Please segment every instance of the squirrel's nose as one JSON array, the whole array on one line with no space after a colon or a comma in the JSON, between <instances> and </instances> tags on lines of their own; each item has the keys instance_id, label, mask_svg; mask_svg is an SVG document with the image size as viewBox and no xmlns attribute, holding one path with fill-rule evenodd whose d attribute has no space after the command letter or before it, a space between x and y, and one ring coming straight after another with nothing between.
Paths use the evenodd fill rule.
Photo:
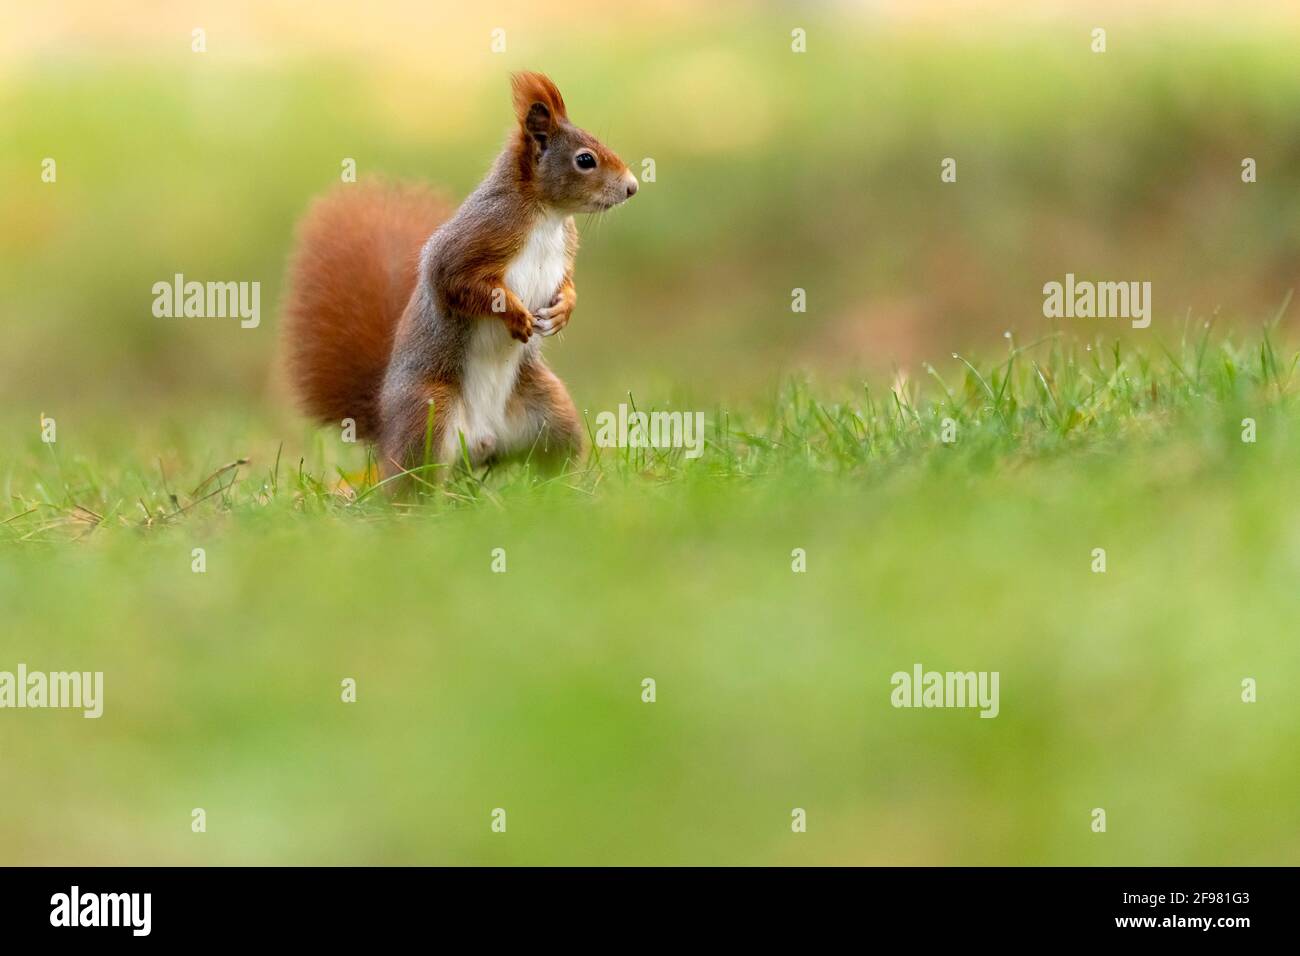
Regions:
<instances>
[{"instance_id":1,"label":"squirrel's nose","mask_svg":"<svg viewBox=\"0 0 1300 956\"><path fill-rule=\"evenodd\" d=\"M638 181L632 173L628 172L625 176L626 195L629 198L637 193L639 186Z\"/></svg>"}]
</instances>

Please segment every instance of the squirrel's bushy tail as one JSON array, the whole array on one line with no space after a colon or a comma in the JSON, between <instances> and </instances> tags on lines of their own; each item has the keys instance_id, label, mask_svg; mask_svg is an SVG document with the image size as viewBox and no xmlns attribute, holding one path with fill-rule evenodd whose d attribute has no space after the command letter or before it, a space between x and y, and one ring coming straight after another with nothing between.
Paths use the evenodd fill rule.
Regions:
<instances>
[{"instance_id":1,"label":"squirrel's bushy tail","mask_svg":"<svg viewBox=\"0 0 1300 956\"><path fill-rule=\"evenodd\" d=\"M445 200L425 187L387 184L347 184L316 200L303 219L289 270L282 332L289 377L303 409L312 417L337 424L347 417L355 420L359 437L374 438L378 430L378 398L390 357L396 326L415 286L419 254L425 240L453 211Z\"/></svg>"}]
</instances>

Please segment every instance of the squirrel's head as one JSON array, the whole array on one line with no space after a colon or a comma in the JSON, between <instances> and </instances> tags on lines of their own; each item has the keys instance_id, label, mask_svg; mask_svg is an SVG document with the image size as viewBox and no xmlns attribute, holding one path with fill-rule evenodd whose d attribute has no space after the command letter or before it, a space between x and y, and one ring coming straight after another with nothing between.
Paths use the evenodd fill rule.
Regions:
<instances>
[{"instance_id":1,"label":"squirrel's head","mask_svg":"<svg viewBox=\"0 0 1300 956\"><path fill-rule=\"evenodd\" d=\"M540 201L555 210L567 213L602 211L623 202L638 190L637 180L620 158L592 135L569 122L563 98L554 83L547 76L533 72L512 73L514 107L519 124L517 144L521 177L534 191Z\"/></svg>"}]
</instances>

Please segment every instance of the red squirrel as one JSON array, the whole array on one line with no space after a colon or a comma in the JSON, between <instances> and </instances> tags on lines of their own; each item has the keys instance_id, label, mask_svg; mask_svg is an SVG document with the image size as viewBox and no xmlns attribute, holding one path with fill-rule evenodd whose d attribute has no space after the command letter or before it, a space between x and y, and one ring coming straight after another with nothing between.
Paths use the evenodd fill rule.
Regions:
<instances>
[{"instance_id":1,"label":"red squirrel","mask_svg":"<svg viewBox=\"0 0 1300 956\"><path fill-rule=\"evenodd\" d=\"M614 152L570 122L559 90L546 75L524 72L511 75L517 127L484 180L450 218L447 203L423 188L349 184L316 201L304 219L290 270L284 332L290 378L307 413L326 423L354 419L359 437L376 443L381 471L388 478L429 460L448 466L467 456L473 466L511 455L528 454L557 463L582 453L585 429L565 386L543 361L540 342L567 326L576 300L573 271L578 242L573 214L608 210L636 194L638 181Z\"/></svg>"}]
</instances>

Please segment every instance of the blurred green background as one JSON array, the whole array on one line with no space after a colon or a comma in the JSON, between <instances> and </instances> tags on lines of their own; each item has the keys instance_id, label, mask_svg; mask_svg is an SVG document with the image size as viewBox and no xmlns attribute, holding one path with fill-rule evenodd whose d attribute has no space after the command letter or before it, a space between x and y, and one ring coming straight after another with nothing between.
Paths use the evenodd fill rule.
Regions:
<instances>
[{"instance_id":1,"label":"blurred green background","mask_svg":"<svg viewBox=\"0 0 1300 956\"><path fill-rule=\"evenodd\" d=\"M747 396L792 367L846 374L991 346L1007 328L1029 337L1042 328L1042 284L1065 276L1152 281L1157 330L1168 334L1188 315L1258 322L1296 284L1300 240L1300 78L1293 60L1300 19L1284 5L1198 16L1185 4L1168 18L1134 16L1119 4L1047 18L1045 5L650 5L620 12L602 4L571 3L549 16L526 5L322 4L306 24L293 4L167 4L121 17L80 5L7 59L0 113L3 230L0 263L7 346L0 354L0 392L7 402L88 406L155 400L208 407L216 394L266 406L275 362L275 311L294 224L311 198L339 181L342 158L355 158L359 174L434 181L459 199L479 180L510 129L507 71L525 67L550 71L566 95L573 118L601 136L636 169L653 157L657 180L586 235L578 267L582 322L549 354L583 404L606 408L621 395L687 387L707 398ZM151 285L179 271L192 278L261 281L265 319L256 332L227 323L153 318ZM1109 28L1106 54L1089 50L1098 17ZM190 53L191 27L207 29L208 53ZM942 158L958 159L958 183L939 182ZM792 25L808 30L808 52L790 52ZM1079 331L1121 333L1124 322L1094 320ZM59 183L41 183L40 160L57 159ZM790 313L792 288L808 290L808 313ZM1241 159L1257 160L1259 182L1241 182ZM490 31L505 29L506 53L490 52ZM9 14L39 21L54 13Z\"/></svg>"},{"instance_id":2,"label":"blurred green background","mask_svg":"<svg viewBox=\"0 0 1300 956\"><path fill-rule=\"evenodd\" d=\"M760 481L631 482L590 495L559 490L406 516L356 515L272 493L269 473L360 461L297 417L277 375L276 309L295 220L353 157L361 175L431 180L459 199L477 182L509 130L508 71L544 69L561 85L573 119L599 135L637 171L652 157L657 175L628 206L583 230L574 325L547 353L584 409L612 409L627 396L709 410L766 400L791 372L822 382L905 379L958 350L987 354L1044 332L1041 285L1064 276L1153 282L1155 324L1142 334L1115 320L1078 320L1068 333L1127 337L1150 349L1203 319L1250 334L1295 287L1300 259L1300 19L1292 4L965 4L596 4L564 4L140 3L130 13L83 3L4 11L0 31L1 521L41 498L132 514L158 510L164 480L187 490L226 461L252 458L238 507L199 509L170 529L103 528L74 542L13 533L0 542L0 668L105 670L106 716L0 711L0 863L587 863L1158 864L1295 863L1300 857L1296 621L1300 531L1292 419L1279 419L1248 462L1212 427L1142 431L1049 460L963 458L876 474L789 471ZM891 709L888 676L920 660L927 668L1002 671L1002 715ZM261 281L263 322L153 318L151 285L179 271L191 279ZM39 444L40 414L58 418L58 448ZM1113 555L1108 575L1086 573L1098 541ZM1260 704L1239 703L1243 676L1260 679ZM341 678L358 679L359 702L339 704ZM791 548L808 549L809 574L790 573ZM492 807L508 809L508 834L488 831ZM790 833L791 808L808 809L808 833ZM958 159L958 183L939 182L940 160ZM208 834L190 833L191 808L207 809ZM1087 829L1095 806L1108 809L1108 834ZM207 549L209 572L190 573L191 548ZM790 53L792 27L808 30L808 53ZM1108 52L1090 52L1092 27L1108 28ZM507 549L509 573L489 573L494 547ZM1241 158L1258 160L1259 182L1241 183ZM793 287L808 290L808 313L790 313ZM640 702L642 678L658 680L658 702ZM207 53L189 52L193 27L207 30ZM41 183L42 158L57 160L58 183ZM489 51L496 27L506 29L506 53Z\"/></svg>"}]
</instances>

